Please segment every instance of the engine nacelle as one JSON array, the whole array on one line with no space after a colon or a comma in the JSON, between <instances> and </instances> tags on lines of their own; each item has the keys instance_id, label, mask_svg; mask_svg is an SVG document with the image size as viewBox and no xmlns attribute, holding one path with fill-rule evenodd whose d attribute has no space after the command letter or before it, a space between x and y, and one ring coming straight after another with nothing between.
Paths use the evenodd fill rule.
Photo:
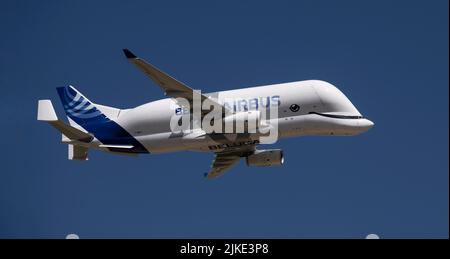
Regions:
<instances>
[{"instance_id":1,"label":"engine nacelle","mask_svg":"<svg viewBox=\"0 0 450 259\"><path fill-rule=\"evenodd\" d=\"M228 125L235 123L236 131L237 129L241 129L236 125L243 125L239 127L243 130L247 131L253 131L259 128L261 123L261 115L260 111L254 110L251 111L239 112L225 117L224 120L225 124ZM241 132L236 132L239 133L243 133Z\"/></svg>"},{"instance_id":2,"label":"engine nacelle","mask_svg":"<svg viewBox=\"0 0 450 259\"><path fill-rule=\"evenodd\" d=\"M246 162L248 166L268 166L281 165L284 163L284 159L283 152L281 149L272 149L268 150L256 150L253 154L246 157Z\"/></svg>"}]
</instances>

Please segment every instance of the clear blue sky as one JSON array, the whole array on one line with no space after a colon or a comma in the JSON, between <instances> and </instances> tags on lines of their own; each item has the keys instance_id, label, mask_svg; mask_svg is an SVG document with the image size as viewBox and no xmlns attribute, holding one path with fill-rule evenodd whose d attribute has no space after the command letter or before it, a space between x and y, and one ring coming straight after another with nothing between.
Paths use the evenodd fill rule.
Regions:
<instances>
[{"instance_id":1,"label":"clear blue sky","mask_svg":"<svg viewBox=\"0 0 450 259\"><path fill-rule=\"evenodd\" d=\"M163 3L112 1L5 1L0 9L0 97L2 140L0 183L0 237L63 238L69 233L76 233L82 238L244 237L249 238L362 238L371 232L387 238L448 238L449 220L449 113L449 82L448 1L345 1L245 1L203 1L167 1ZM212 181L202 178L213 158L213 154L188 152L159 155L145 155L135 158L92 152L87 163L67 161L67 147L59 143L61 135L49 126L36 121L37 99L51 98L59 114L64 118L55 87L72 84L97 103L124 108L163 98L161 90L123 58L122 48L128 48L194 88L209 92L251 86L311 79L322 79L337 85L363 114L375 122L375 127L365 134L354 137L306 137L283 140L271 147L284 149L287 163L281 168L247 168L243 162L223 177Z\"/></svg>"}]
</instances>

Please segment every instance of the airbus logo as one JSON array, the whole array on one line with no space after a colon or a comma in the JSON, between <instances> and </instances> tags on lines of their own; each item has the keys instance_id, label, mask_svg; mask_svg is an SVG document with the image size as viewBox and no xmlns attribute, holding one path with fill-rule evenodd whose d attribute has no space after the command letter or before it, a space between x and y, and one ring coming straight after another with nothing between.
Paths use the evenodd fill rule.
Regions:
<instances>
[{"instance_id":1,"label":"airbus logo","mask_svg":"<svg viewBox=\"0 0 450 259\"><path fill-rule=\"evenodd\" d=\"M232 100L228 102L226 100L223 104L226 108L232 110L236 112L242 111L257 110L262 107L267 108L271 106L281 106L280 96L275 95L273 96L262 97L256 98L244 99ZM176 107L175 110L175 114L178 115L189 114L190 112L189 108L183 107ZM299 106L297 105L298 109L297 110L298 112Z\"/></svg>"},{"instance_id":2,"label":"airbus logo","mask_svg":"<svg viewBox=\"0 0 450 259\"><path fill-rule=\"evenodd\" d=\"M300 106L296 104L292 104L289 108L292 112L296 112L299 111L300 107Z\"/></svg>"},{"instance_id":3,"label":"airbus logo","mask_svg":"<svg viewBox=\"0 0 450 259\"><path fill-rule=\"evenodd\" d=\"M257 98L243 99L233 100L230 102L225 101L224 104L225 107L236 112L241 111L257 110L261 108L262 107L267 108L271 106L280 106L281 102L280 101L280 97L279 95L275 95L273 96L261 97Z\"/></svg>"}]
</instances>

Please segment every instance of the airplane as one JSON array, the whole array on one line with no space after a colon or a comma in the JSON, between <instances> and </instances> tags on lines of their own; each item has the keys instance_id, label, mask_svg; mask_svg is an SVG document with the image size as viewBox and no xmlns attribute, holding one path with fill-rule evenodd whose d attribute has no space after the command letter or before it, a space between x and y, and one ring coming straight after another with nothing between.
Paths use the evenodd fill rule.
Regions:
<instances>
[{"instance_id":1,"label":"airplane","mask_svg":"<svg viewBox=\"0 0 450 259\"><path fill-rule=\"evenodd\" d=\"M259 145L266 144L262 139L270 134L271 130L275 132L275 139L268 143L273 143L282 138L305 136L352 136L368 131L375 124L363 116L339 89L330 83L319 80L309 80L206 93L194 89L179 81L137 56L127 49L123 49L126 58L157 84L168 98L154 101L129 109L120 109L92 102L74 87L70 85L56 88L68 119L68 124L58 118L53 107L51 100L39 100L37 120L48 123L62 133L62 143L68 144L68 160L88 160L88 150L93 149L123 155L154 154L179 151L196 151L213 152L215 157L209 172L205 174L205 178L215 178L222 175L244 158L248 166L276 166L285 163L282 149L257 149ZM216 125L220 125L222 130L206 130L211 114L219 116ZM174 129L184 119L190 123L175 131ZM224 122L232 126L223 131ZM199 101L210 105L198 105ZM208 123L200 122L208 117ZM244 125L238 131L238 125ZM275 115L267 118L267 114Z\"/></svg>"}]
</instances>

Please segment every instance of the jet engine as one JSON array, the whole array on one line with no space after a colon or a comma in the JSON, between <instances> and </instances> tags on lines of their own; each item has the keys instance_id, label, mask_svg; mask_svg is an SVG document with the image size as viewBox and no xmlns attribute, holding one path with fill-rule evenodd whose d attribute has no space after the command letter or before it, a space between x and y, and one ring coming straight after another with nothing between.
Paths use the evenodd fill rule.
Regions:
<instances>
[{"instance_id":1,"label":"jet engine","mask_svg":"<svg viewBox=\"0 0 450 259\"><path fill-rule=\"evenodd\" d=\"M253 154L246 157L246 162L248 166L267 166L282 165L284 162L283 151L280 149L271 149L269 150L256 150Z\"/></svg>"}]
</instances>

